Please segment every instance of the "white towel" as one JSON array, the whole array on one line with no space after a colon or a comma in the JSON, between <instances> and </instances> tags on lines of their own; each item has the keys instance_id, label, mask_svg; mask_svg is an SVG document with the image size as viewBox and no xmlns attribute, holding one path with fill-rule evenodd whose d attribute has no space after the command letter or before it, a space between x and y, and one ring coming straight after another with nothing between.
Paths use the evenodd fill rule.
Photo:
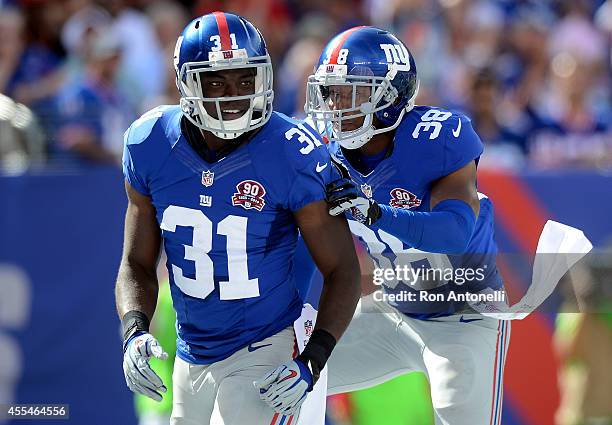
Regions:
<instances>
[{"instance_id":1,"label":"white towel","mask_svg":"<svg viewBox=\"0 0 612 425\"><path fill-rule=\"evenodd\" d=\"M506 305L483 302L475 303L470 303L471 307L483 315L501 320L520 320L526 317L548 298L555 289L559 281L571 268L577 262L593 249L592 245L581 230L548 219L540 236L534 262L531 285L520 301L510 307ZM489 288L486 292L493 292Z\"/></svg>"}]
</instances>

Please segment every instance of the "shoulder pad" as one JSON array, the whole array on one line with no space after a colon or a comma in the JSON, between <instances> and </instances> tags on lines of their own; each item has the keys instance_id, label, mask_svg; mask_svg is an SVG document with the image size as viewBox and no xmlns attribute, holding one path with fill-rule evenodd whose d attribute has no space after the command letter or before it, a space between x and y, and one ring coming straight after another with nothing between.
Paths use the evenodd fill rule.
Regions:
<instances>
[{"instance_id":1,"label":"shoulder pad","mask_svg":"<svg viewBox=\"0 0 612 425\"><path fill-rule=\"evenodd\" d=\"M180 116L180 110L177 106L167 105L161 105L145 113L139 118L131 124L125 134L125 143L129 145L134 144L139 144L147 140L152 135L157 133L166 134L172 130L169 128L170 122L176 121L171 118L177 118L177 111ZM177 137L180 133L180 129L178 129Z\"/></svg>"},{"instance_id":2,"label":"shoulder pad","mask_svg":"<svg viewBox=\"0 0 612 425\"><path fill-rule=\"evenodd\" d=\"M282 150L285 159L290 167L298 169L314 162L323 161L327 161L329 157L327 150L323 141L319 134L309 125L304 121L290 118L281 113L274 113L269 123L272 127L270 130L270 138L275 140L275 143L282 143L282 147L277 145Z\"/></svg>"}]
</instances>

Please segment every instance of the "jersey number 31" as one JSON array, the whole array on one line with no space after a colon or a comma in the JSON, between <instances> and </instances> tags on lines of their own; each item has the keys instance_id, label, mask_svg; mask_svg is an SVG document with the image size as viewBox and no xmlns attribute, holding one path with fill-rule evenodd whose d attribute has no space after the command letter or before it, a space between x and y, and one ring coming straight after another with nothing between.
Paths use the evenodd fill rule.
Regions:
<instances>
[{"instance_id":1,"label":"jersey number 31","mask_svg":"<svg viewBox=\"0 0 612 425\"><path fill-rule=\"evenodd\" d=\"M190 296L203 299L214 291L214 263L208 254L212 250L213 228L213 222L199 210L171 205L164 212L161 227L162 231L175 232L177 226L188 226L193 228L193 240L192 245L185 245L185 259L195 262L195 279L185 277L182 269L176 265L172 264L172 273L175 283L183 293ZM247 225L248 217L229 215L217 224L216 234L226 236L227 242L227 258L228 280L219 282L220 300L230 300L248 298L260 296L258 278L249 279L248 272L246 244Z\"/></svg>"}]
</instances>

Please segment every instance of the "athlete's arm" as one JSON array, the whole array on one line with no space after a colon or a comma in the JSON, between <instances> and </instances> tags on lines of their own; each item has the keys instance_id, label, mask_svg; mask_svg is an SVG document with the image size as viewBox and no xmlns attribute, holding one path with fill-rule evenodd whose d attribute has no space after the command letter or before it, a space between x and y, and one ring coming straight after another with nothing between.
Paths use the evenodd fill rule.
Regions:
<instances>
[{"instance_id":1,"label":"athlete's arm","mask_svg":"<svg viewBox=\"0 0 612 425\"><path fill-rule=\"evenodd\" d=\"M162 401L162 394L167 391L161 379L150 367L149 362L150 357L166 359L167 355L157 340L149 332L149 324L154 312L157 300L158 284L156 268L159 255L161 238L155 215L155 210L149 197L139 193L126 181L125 186L129 202L125 218L124 247L115 290L117 310L122 323L124 342L124 352L123 367L126 383L133 392L139 393L158 401Z\"/></svg>"},{"instance_id":2,"label":"athlete's arm","mask_svg":"<svg viewBox=\"0 0 612 425\"><path fill-rule=\"evenodd\" d=\"M360 296L360 268L350 231L344 217L333 217L328 214L328 208L325 201L319 201L308 204L294 213L299 228L302 236L317 267L324 277L324 284L319 303L319 310L315 329L321 329L327 331L337 340L341 337L351 319Z\"/></svg>"},{"instance_id":3,"label":"athlete's arm","mask_svg":"<svg viewBox=\"0 0 612 425\"><path fill-rule=\"evenodd\" d=\"M433 210L437 205L445 200L451 200L451 199L463 201L471 207L476 218L479 214L480 204L477 191L476 180L477 169L474 160L468 164L456 171L439 179L431 185L430 209Z\"/></svg>"},{"instance_id":4,"label":"athlete's arm","mask_svg":"<svg viewBox=\"0 0 612 425\"><path fill-rule=\"evenodd\" d=\"M282 365L254 384L259 391L261 399L270 405L276 412L287 415L295 414L304 400L307 392L312 390L336 343L346 329L352 317L360 295L360 276L359 265L348 226L344 218L329 216L326 201L318 201L310 203L296 211L294 215L303 238L315 263L324 277L324 284L319 303L319 310L315 327L305 348L297 358Z\"/></svg>"},{"instance_id":5,"label":"athlete's arm","mask_svg":"<svg viewBox=\"0 0 612 425\"><path fill-rule=\"evenodd\" d=\"M330 214L337 215L346 211L350 211L354 218L369 226L375 224L381 229L393 235L412 247L429 252L451 254L457 254L465 252L473 233L479 211L479 203L476 185L476 162L472 162L434 182L431 187L430 212L412 211L387 205L380 205L373 200L365 197L354 182L346 178L340 179L327 186L327 197L331 207Z\"/></svg>"},{"instance_id":6,"label":"athlete's arm","mask_svg":"<svg viewBox=\"0 0 612 425\"><path fill-rule=\"evenodd\" d=\"M324 283L319 302L319 309L315 328L305 348L298 358L310 367L315 383L335 345L346 329L353 316L360 294L360 268L349 228L344 217L333 217L328 214L328 208L325 201L318 201L306 205L294 213L295 218L302 236L317 267L323 275Z\"/></svg>"},{"instance_id":7,"label":"athlete's arm","mask_svg":"<svg viewBox=\"0 0 612 425\"><path fill-rule=\"evenodd\" d=\"M138 311L143 313L150 320L153 315L157 301L158 285L156 270L160 249L161 237L155 214L155 210L150 198L137 191L126 181L125 186L128 199L128 206L125 219L124 240L123 253L116 284L115 291L117 310L121 320L127 312Z\"/></svg>"},{"instance_id":8,"label":"athlete's arm","mask_svg":"<svg viewBox=\"0 0 612 425\"><path fill-rule=\"evenodd\" d=\"M431 188L430 212L422 212L399 209L386 205L380 205L381 215L377 223L380 228L390 233L416 248L424 251L449 254L459 254L465 252L473 234L479 210L479 201L476 186L476 165L473 161L456 171L435 181Z\"/></svg>"}]
</instances>

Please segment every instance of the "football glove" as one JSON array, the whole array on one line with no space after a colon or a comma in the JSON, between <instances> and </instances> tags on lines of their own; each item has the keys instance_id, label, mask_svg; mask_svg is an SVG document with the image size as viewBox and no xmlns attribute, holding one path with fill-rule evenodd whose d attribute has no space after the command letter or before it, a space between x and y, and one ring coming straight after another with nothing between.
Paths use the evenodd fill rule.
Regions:
<instances>
[{"instance_id":1,"label":"football glove","mask_svg":"<svg viewBox=\"0 0 612 425\"><path fill-rule=\"evenodd\" d=\"M381 211L379 205L373 200L365 196L354 181L349 178L342 178L329 183L326 187L326 197L329 207L329 215L336 216L348 211L353 217L357 221L368 226L373 224L381 217Z\"/></svg>"},{"instance_id":2,"label":"football glove","mask_svg":"<svg viewBox=\"0 0 612 425\"><path fill-rule=\"evenodd\" d=\"M292 415L296 413L305 399L308 392L312 390L313 384L313 373L299 357L282 365L268 374L263 379L254 382L254 386L259 392L261 399L277 412L284 415Z\"/></svg>"},{"instance_id":3,"label":"football glove","mask_svg":"<svg viewBox=\"0 0 612 425\"><path fill-rule=\"evenodd\" d=\"M163 349L154 336L148 333L141 333L128 340L124 352L123 367L126 383L132 392L139 393L157 401L161 401L162 397L161 393L165 393L167 389L164 385L161 379L150 367L149 360L153 357L163 360L167 359L168 355Z\"/></svg>"}]
</instances>

